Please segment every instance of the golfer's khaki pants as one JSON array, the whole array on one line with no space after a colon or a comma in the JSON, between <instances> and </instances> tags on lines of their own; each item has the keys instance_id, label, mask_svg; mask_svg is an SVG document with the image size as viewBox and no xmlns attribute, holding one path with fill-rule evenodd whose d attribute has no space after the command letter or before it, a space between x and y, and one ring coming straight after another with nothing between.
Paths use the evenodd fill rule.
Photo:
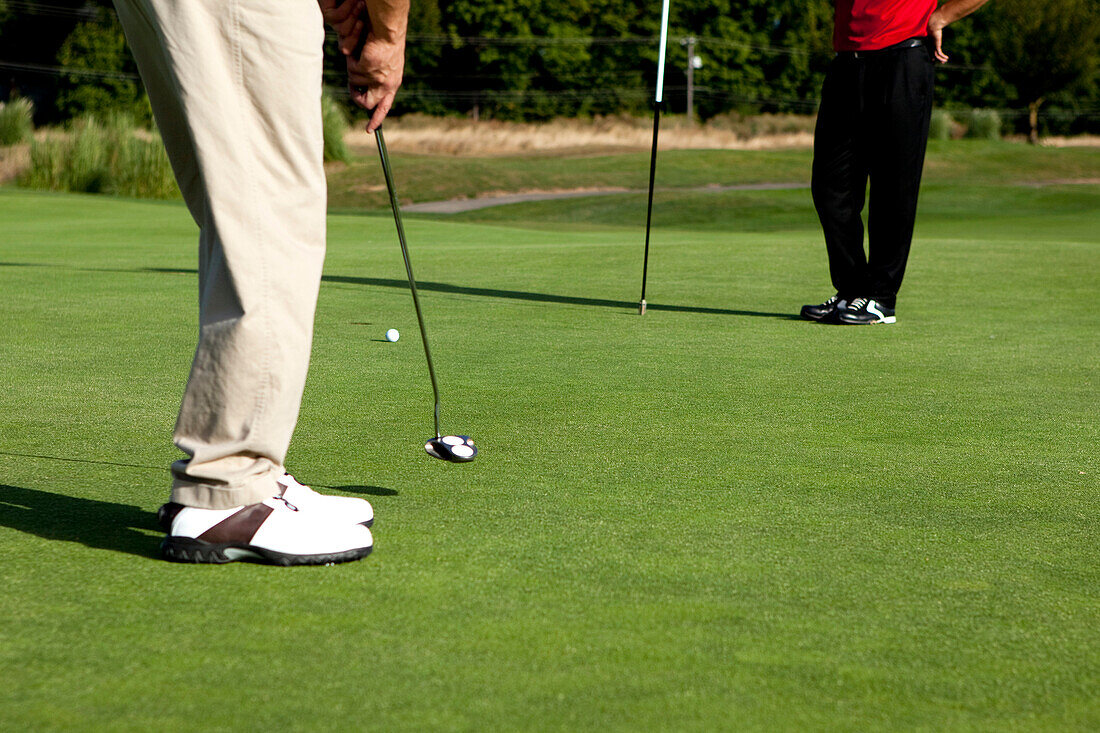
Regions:
<instances>
[{"instance_id":1,"label":"golfer's khaki pants","mask_svg":"<svg viewBox=\"0 0 1100 733\"><path fill-rule=\"evenodd\" d=\"M146 86L167 151L187 205L199 228L199 340L174 434L175 443L189 458L173 464L173 500L192 506L224 509L272 497L296 421L309 362L314 314L324 253L326 192L322 163L321 86L323 23L316 0L115 0L116 8Z\"/></svg>"}]
</instances>

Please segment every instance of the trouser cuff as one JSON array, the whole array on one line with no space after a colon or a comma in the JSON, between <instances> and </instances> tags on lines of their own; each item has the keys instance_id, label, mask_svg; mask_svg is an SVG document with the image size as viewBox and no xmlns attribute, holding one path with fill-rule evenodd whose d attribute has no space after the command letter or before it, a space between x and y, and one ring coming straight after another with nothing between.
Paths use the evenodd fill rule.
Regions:
<instances>
[{"instance_id":1,"label":"trouser cuff","mask_svg":"<svg viewBox=\"0 0 1100 733\"><path fill-rule=\"evenodd\" d=\"M232 486L219 486L185 481L174 477L171 495L171 501L190 507L210 509L225 509L258 503L275 496L280 490L276 482L277 474L273 472L268 475L253 478L244 485Z\"/></svg>"}]
</instances>

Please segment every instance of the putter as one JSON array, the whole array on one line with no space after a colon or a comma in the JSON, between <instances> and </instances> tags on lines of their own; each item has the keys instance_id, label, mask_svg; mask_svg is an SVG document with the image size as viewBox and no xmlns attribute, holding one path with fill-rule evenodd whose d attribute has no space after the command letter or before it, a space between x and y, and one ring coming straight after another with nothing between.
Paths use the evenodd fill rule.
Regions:
<instances>
[{"instance_id":1,"label":"putter","mask_svg":"<svg viewBox=\"0 0 1100 733\"><path fill-rule=\"evenodd\" d=\"M459 463L472 461L477 455L478 451L471 437L463 435L442 435L440 429L440 397L429 345L408 250L397 197L382 129L380 126L375 132L382 169L385 178L403 257L423 344L434 397L434 419L435 437L425 443L425 451L432 457L447 461Z\"/></svg>"}]
</instances>

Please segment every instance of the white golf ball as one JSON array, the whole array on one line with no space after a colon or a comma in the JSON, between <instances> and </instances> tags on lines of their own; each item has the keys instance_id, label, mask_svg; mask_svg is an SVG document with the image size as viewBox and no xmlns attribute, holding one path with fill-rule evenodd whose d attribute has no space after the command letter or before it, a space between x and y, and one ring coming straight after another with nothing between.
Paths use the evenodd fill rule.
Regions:
<instances>
[{"instance_id":1,"label":"white golf ball","mask_svg":"<svg viewBox=\"0 0 1100 733\"><path fill-rule=\"evenodd\" d=\"M388 342L395 342L399 340L400 334L398 330L390 328L392 329L387 330L385 336Z\"/></svg>"}]
</instances>

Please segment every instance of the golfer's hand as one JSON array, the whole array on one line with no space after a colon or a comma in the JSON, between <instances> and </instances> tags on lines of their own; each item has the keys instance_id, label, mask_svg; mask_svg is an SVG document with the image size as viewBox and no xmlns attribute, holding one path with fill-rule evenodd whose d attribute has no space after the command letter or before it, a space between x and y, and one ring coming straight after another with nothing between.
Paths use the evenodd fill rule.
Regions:
<instances>
[{"instance_id":1,"label":"golfer's hand","mask_svg":"<svg viewBox=\"0 0 1100 733\"><path fill-rule=\"evenodd\" d=\"M372 132L380 126L393 104L396 93L402 82L404 62L404 37L397 41L383 39L369 31L359 57L347 56L347 65L351 97L356 104L365 109L374 111L366 129Z\"/></svg>"},{"instance_id":2,"label":"golfer's hand","mask_svg":"<svg viewBox=\"0 0 1100 733\"><path fill-rule=\"evenodd\" d=\"M950 59L944 52L942 47L943 35L943 30L948 24L941 14L934 12L929 21L928 28L929 35L933 38L934 44L934 58L941 63L945 63Z\"/></svg>"},{"instance_id":3,"label":"golfer's hand","mask_svg":"<svg viewBox=\"0 0 1100 733\"><path fill-rule=\"evenodd\" d=\"M324 21L336 31L338 36L338 47L345 56L350 55L359 44L366 24L364 17L366 9L365 0L318 0Z\"/></svg>"}]
</instances>

